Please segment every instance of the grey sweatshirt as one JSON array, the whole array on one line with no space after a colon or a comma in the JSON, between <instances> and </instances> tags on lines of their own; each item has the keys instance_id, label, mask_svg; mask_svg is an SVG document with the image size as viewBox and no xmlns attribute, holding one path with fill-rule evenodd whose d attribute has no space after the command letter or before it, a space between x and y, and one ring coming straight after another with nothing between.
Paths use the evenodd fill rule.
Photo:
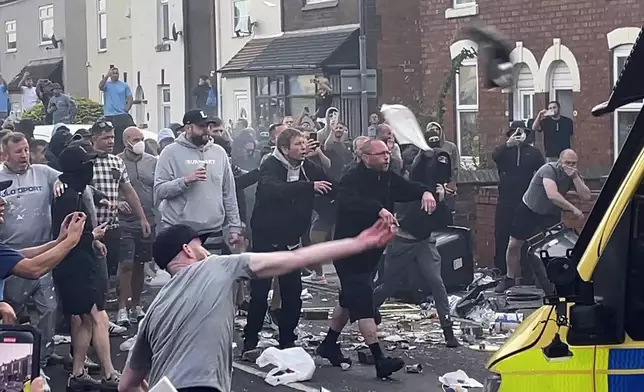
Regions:
<instances>
[{"instance_id":1,"label":"grey sweatshirt","mask_svg":"<svg viewBox=\"0 0 644 392\"><path fill-rule=\"evenodd\" d=\"M61 96L54 96L50 99L47 110L48 113L52 114L53 122L54 124L59 123L71 123L76 115L77 108L75 102L68 96L64 94L59 95Z\"/></svg>"},{"instance_id":2,"label":"grey sweatshirt","mask_svg":"<svg viewBox=\"0 0 644 392\"><path fill-rule=\"evenodd\" d=\"M13 185L0 194L6 201L4 224L0 225L0 241L5 244L16 249L22 249L43 244L51 240L51 205L53 198L53 186L60 173L45 165L34 164L30 166L25 173L19 174L13 172L3 164L0 168L0 181L13 180Z\"/></svg>"},{"instance_id":3,"label":"grey sweatshirt","mask_svg":"<svg viewBox=\"0 0 644 392\"><path fill-rule=\"evenodd\" d=\"M238 209L234 177L227 154L223 148L210 142L199 149L182 134L177 138L175 142L164 149L158 159L155 175L154 190L154 198L161 216L161 229L170 225L182 223L190 225L200 234L219 231L228 228L230 232L241 233L242 227ZM183 176L193 174L199 166L204 164L209 178L205 181L200 181L187 185Z\"/></svg>"}]
</instances>

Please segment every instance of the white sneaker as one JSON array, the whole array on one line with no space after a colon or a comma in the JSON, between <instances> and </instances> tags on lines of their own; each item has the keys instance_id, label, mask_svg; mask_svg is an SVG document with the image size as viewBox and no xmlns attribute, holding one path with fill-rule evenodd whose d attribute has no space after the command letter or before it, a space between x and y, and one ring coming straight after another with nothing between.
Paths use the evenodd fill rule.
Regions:
<instances>
[{"instance_id":1,"label":"white sneaker","mask_svg":"<svg viewBox=\"0 0 644 392\"><path fill-rule=\"evenodd\" d=\"M136 306L135 308L130 310L130 320L134 320L138 323L139 322L144 318L146 314L142 307L140 306Z\"/></svg>"},{"instance_id":2,"label":"white sneaker","mask_svg":"<svg viewBox=\"0 0 644 392\"><path fill-rule=\"evenodd\" d=\"M126 328L130 326L130 321L128 311L126 308L119 309L117 315L117 321L116 323L121 326Z\"/></svg>"},{"instance_id":3,"label":"white sneaker","mask_svg":"<svg viewBox=\"0 0 644 392\"><path fill-rule=\"evenodd\" d=\"M152 287L161 287L168 283L171 278L170 274L167 272L163 270L159 270L154 278L150 280L147 284Z\"/></svg>"},{"instance_id":4,"label":"white sneaker","mask_svg":"<svg viewBox=\"0 0 644 392\"><path fill-rule=\"evenodd\" d=\"M121 336L127 332L127 328L124 327L116 324L110 321L108 329L110 336Z\"/></svg>"},{"instance_id":5,"label":"white sneaker","mask_svg":"<svg viewBox=\"0 0 644 392\"><path fill-rule=\"evenodd\" d=\"M119 347L120 351L125 352L129 352L132 348L133 347L137 337L137 335L134 335L134 336L121 343Z\"/></svg>"},{"instance_id":6,"label":"white sneaker","mask_svg":"<svg viewBox=\"0 0 644 392\"><path fill-rule=\"evenodd\" d=\"M302 282L312 283L323 284L327 284L328 282L325 276L323 275L319 275L314 271L309 275L301 278Z\"/></svg>"}]
</instances>

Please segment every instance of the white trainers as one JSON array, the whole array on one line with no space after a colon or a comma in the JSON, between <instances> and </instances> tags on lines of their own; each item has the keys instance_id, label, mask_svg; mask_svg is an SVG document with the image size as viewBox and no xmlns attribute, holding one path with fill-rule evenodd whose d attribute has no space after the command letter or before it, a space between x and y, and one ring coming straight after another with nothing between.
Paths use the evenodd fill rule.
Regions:
<instances>
[{"instance_id":1,"label":"white trainers","mask_svg":"<svg viewBox=\"0 0 644 392\"><path fill-rule=\"evenodd\" d=\"M161 287L163 286L170 281L171 277L169 273L164 270L159 270L154 278L150 280L150 281L146 284L152 287Z\"/></svg>"},{"instance_id":2,"label":"white trainers","mask_svg":"<svg viewBox=\"0 0 644 392\"><path fill-rule=\"evenodd\" d=\"M137 337L137 335L134 335L134 336L121 343L119 347L120 351L125 352L129 352L132 348L133 347Z\"/></svg>"},{"instance_id":3,"label":"white trainers","mask_svg":"<svg viewBox=\"0 0 644 392\"><path fill-rule=\"evenodd\" d=\"M127 332L127 328L124 327L116 324L110 321L108 329L110 336L121 336Z\"/></svg>"},{"instance_id":4,"label":"white trainers","mask_svg":"<svg viewBox=\"0 0 644 392\"><path fill-rule=\"evenodd\" d=\"M117 320L116 322L119 326L126 327L126 328L130 326L130 320L129 316L128 311L126 308L119 309L117 315Z\"/></svg>"},{"instance_id":5,"label":"white trainers","mask_svg":"<svg viewBox=\"0 0 644 392\"><path fill-rule=\"evenodd\" d=\"M317 272L313 271L310 275L301 278L302 282L312 283L323 284L327 284L328 282L325 276L323 275L318 275Z\"/></svg>"},{"instance_id":6,"label":"white trainers","mask_svg":"<svg viewBox=\"0 0 644 392\"><path fill-rule=\"evenodd\" d=\"M129 313L130 320L134 320L138 323L139 322L144 318L146 314L142 307L140 306L136 306L135 308L130 310L130 315Z\"/></svg>"}]
</instances>

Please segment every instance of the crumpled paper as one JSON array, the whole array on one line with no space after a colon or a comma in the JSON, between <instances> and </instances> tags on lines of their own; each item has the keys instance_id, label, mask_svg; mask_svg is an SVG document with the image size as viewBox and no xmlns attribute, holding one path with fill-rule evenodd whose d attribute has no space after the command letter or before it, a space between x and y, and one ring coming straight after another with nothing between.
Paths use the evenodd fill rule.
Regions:
<instances>
[{"instance_id":1,"label":"crumpled paper","mask_svg":"<svg viewBox=\"0 0 644 392\"><path fill-rule=\"evenodd\" d=\"M438 377L439 383L440 381L442 385L450 387L467 388L483 388L483 384L474 379L469 377L464 371L460 369L454 372L450 372Z\"/></svg>"}]
</instances>

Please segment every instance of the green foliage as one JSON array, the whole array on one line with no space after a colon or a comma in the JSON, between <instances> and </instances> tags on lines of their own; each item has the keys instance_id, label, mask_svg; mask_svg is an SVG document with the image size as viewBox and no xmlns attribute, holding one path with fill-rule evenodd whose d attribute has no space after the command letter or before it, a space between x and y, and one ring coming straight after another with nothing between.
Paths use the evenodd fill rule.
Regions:
<instances>
[{"instance_id":1,"label":"green foliage","mask_svg":"<svg viewBox=\"0 0 644 392\"><path fill-rule=\"evenodd\" d=\"M77 114L73 124L86 124L95 122L99 118L103 116L103 105L86 98L79 98L73 97L74 100L77 106ZM22 113L21 119L32 119L36 124L40 125L44 124L45 114L42 103L38 103L32 108Z\"/></svg>"}]
</instances>

